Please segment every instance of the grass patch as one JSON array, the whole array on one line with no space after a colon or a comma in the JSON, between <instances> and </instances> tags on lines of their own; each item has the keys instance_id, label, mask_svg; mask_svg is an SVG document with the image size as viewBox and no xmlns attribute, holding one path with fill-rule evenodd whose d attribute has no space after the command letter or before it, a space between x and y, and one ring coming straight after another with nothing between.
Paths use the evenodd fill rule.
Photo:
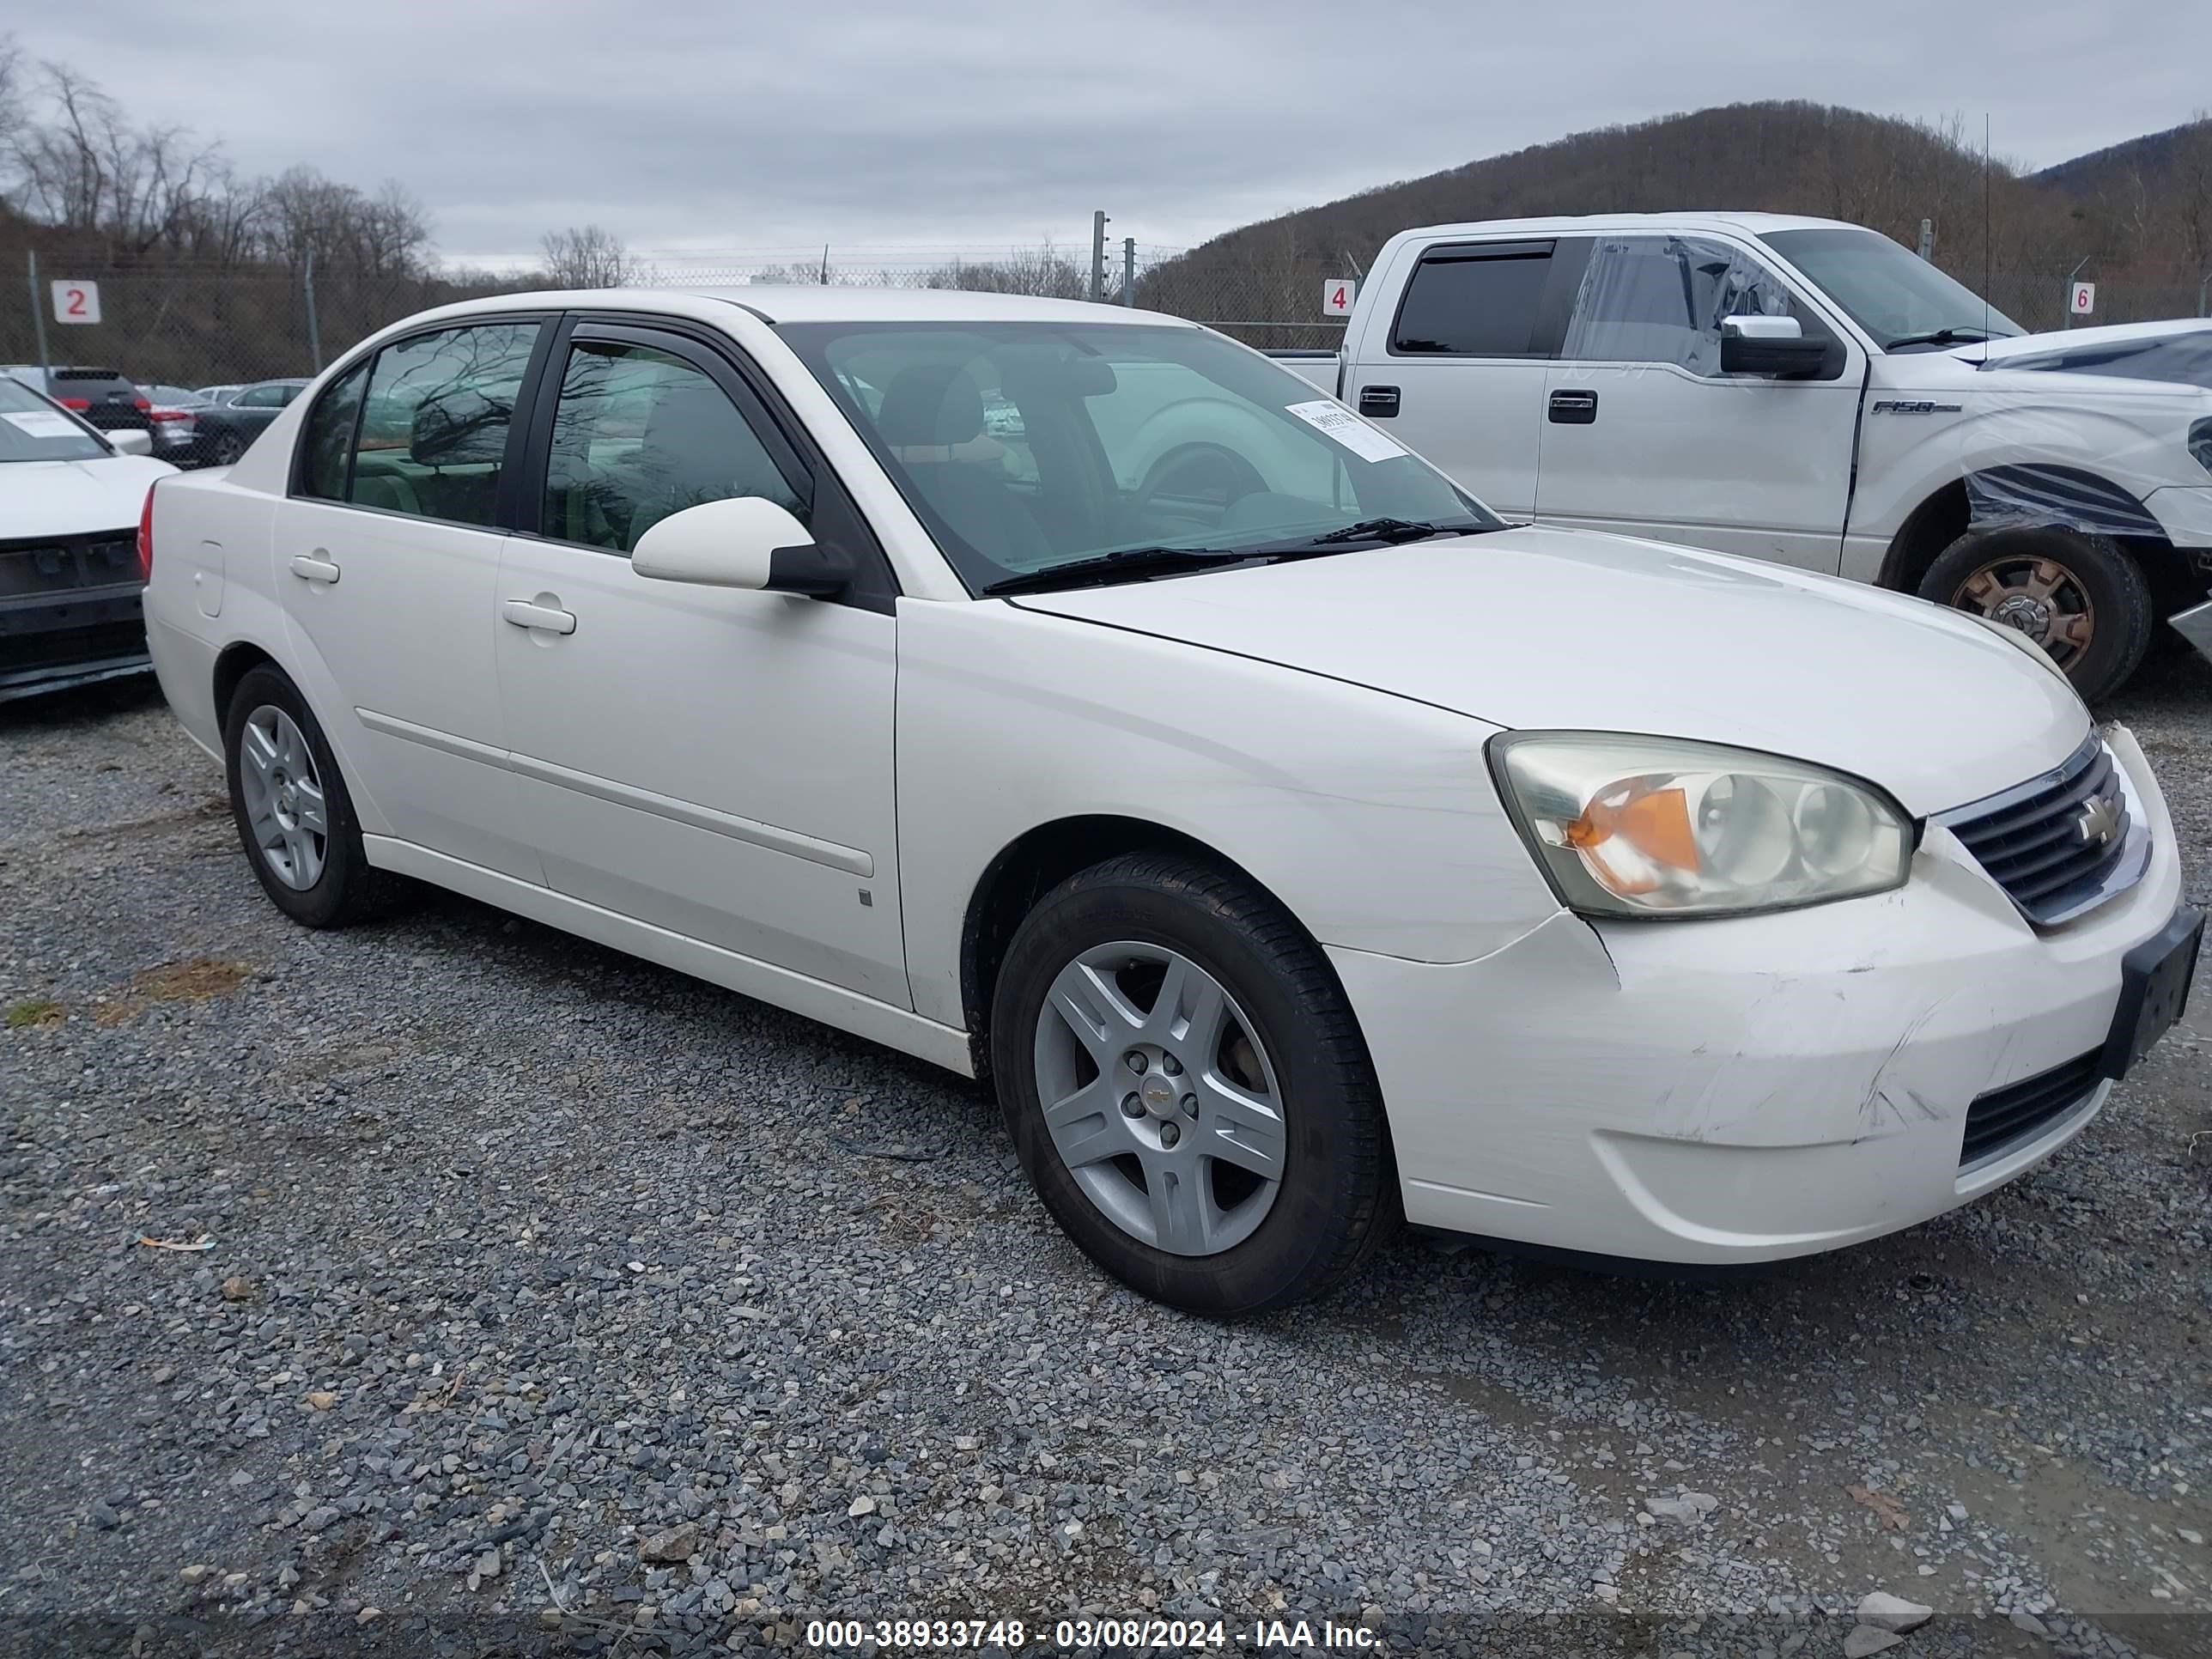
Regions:
<instances>
[{"instance_id":1,"label":"grass patch","mask_svg":"<svg viewBox=\"0 0 2212 1659\"><path fill-rule=\"evenodd\" d=\"M66 1018L67 1011L62 1002L48 998L33 998L18 1001L7 1007L3 1021L7 1029L13 1030L60 1023Z\"/></svg>"}]
</instances>

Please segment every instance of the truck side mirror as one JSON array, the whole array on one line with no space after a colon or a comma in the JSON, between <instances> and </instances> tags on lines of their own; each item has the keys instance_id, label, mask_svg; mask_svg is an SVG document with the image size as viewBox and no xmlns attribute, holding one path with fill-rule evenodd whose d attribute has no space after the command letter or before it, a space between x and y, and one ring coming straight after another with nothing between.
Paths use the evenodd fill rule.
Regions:
<instances>
[{"instance_id":1,"label":"truck side mirror","mask_svg":"<svg viewBox=\"0 0 2212 1659\"><path fill-rule=\"evenodd\" d=\"M1820 374L1829 362L1831 342L1806 337L1796 318L1759 315L1728 316L1721 319L1721 369L1723 374L1755 374L1783 379L1811 377Z\"/></svg>"}]
</instances>

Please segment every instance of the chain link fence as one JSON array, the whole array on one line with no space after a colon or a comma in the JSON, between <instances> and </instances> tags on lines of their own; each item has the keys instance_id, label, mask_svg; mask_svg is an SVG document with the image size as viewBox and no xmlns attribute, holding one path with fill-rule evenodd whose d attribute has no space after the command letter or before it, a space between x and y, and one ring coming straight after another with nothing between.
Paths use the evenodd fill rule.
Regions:
<instances>
[{"instance_id":1,"label":"chain link fence","mask_svg":"<svg viewBox=\"0 0 2212 1659\"><path fill-rule=\"evenodd\" d=\"M538 286L534 272L454 275L266 269L45 267L33 284L28 261L17 256L13 296L0 284L0 364L37 364L41 326L52 364L109 368L142 386L199 386L313 374L364 336L430 306ZM778 284L952 289L1085 299L1091 293L1088 260L1048 246L1038 249L832 250L757 254L641 256L629 277L638 286L733 288ZM1208 260L1160 247L1113 248L1100 297L1206 324L1262 349L1329 349L1342 342L1344 320L1322 315L1324 287L1350 274L1343 262L1316 258L1264 263ZM2068 322L2066 274L2006 272L1990 281L1991 303L2029 329L2060 328ZM2094 313L2076 325L2198 315L2203 289L2100 283ZM97 285L98 322L64 323L55 317L50 286L57 281Z\"/></svg>"}]
</instances>

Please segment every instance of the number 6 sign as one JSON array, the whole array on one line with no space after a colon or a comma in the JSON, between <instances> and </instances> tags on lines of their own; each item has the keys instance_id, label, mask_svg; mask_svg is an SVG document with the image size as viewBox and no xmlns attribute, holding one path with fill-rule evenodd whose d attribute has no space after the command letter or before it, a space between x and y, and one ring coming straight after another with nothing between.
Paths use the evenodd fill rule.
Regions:
<instances>
[{"instance_id":1,"label":"number 6 sign","mask_svg":"<svg viewBox=\"0 0 2212 1659\"><path fill-rule=\"evenodd\" d=\"M2069 313L2074 315L2088 315L2094 313L2096 283L2077 282L2072 285L2069 296Z\"/></svg>"},{"instance_id":2,"label":"number 6 sign","mask_svg":"<svg viewBox=\"0 0 2212 1659\"><path fill-rule=\"evenodd\" d=\"M87 281L55 280L51 284L52 308L56 320L62 324L97 325L102 320L97 283Z\"/></svg>"}]
</instances>

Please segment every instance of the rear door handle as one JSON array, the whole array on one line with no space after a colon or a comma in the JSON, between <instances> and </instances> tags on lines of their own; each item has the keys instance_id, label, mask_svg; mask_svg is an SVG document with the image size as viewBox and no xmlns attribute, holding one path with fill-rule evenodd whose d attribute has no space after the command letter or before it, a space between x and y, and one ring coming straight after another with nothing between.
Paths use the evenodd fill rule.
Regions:
<instances>
[{"instance_id":1,"label":"rear door handle","mask_svg":"<svg viewBox=\"0 0 2212 1659\"><path fill-rule=\"evenodd\" d=\"M1395 417L1401 411L1401 389L1394 386L1369 386L1362 387L1358 392L1357 408L1359 415L1372 419Z\"/></svg>"},{"instance_id":2,"label":"rear door handle","mask_svg":"<svg viewBox=\"0 0 2212 1659\"><path fill-rule=\"evenodd\" d=\"M1548 417L1551 422L1564 424L1592 424L1597 416L1598 394L1593 390L1557 390L1551 392L1548 402Z\"/></svg>"},{"instance_id":3,"label":"rear door handle","mask_svg":"<svg viewBox=\"0 0 2212 1659\"><path fill-rule=\"evenodd\" d=\"M568 611L525 599L509 599L502 602L502 616L507 623L522 628L562 635L573 635L576 627L576 617Z\"/></svg>"},{"instance_id":4,"label":"rear door handle","mask_svg":"<svg viewBox=\"0 0 2212 1659\"><path fill-rule=\"evenodd\" d=\"M293 574L306 580L329 585L338 583L341 574L340 567L325 556L323 550L317 550L314 554L296 556L289 561L289 569Z\"/></svg>"}]
</instances>

